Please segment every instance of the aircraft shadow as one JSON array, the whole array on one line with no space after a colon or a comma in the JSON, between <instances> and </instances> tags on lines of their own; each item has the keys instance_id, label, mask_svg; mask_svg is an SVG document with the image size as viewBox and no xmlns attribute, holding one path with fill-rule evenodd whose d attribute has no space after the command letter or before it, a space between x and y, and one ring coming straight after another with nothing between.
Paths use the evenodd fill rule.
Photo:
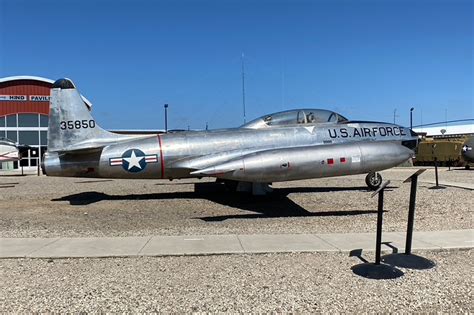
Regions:
<instances>
[{"instance_id":1,"label":"aircraft shadow","mask_svg":"<svg viewBox=\"0 0 474 315\"><path fill-rule=\"evenodd\" d=\"M17 187L15 186L19 184L18 182L7 182L3 183L0 183L0 189L5 188L12 188Z\"/></svg>"},{"instance_id":2,"label":"aircraft shadow","mask_svg":"<svg viewBox=\"0 0 474 315\"><path fill-rule=\"evenodd\" d=\"M367 187L294 187L290 188L285 188L275 189L271 195L265 196L254 196L248 195L244 198L234 193L228 193L230 198L222 195L212 196L207 196L207 199L221 204L248 211L255 213L202 217L198 218L207 222L214 222L223 221L229 219L246 219L269 218L292 217L314 217L337 216L349 216L378 213L376 210L348 210L325 211L311 212L305 209L287 197L291 193L312 193L325 192L348 191L368 191Z\"/></svg>"},{"instance_id":3,"label":"aircraft shadow","mask_svg":"<svg viewBox=\"0 0 474 315\"><path fill-rule=\"evenodd\" d=\"M163 183L157 183L154 185L159 186L179 186L186 185L203 184L200 182L167 182Z\"/></svg>"},{"instance_id":4,"label":"aircraft shadow","mask_svg":"<svg viewBox=\"0 0 474 315\"><path fill-rule=\"evenodd\" d=\"M474 168L470 167L472 168L467 169L464 167L460 168L452 168L451 171L474 171Z\"/></svg>"},{"instance_id":5,"label":"aircraft shadow","mask_svg":"<svg viewBox=\"0 0 474 315\"><path fill-rule=\"evenodd\" d=\"M287 194L292 193L297 193L328 192L349 191L372 192L374 191L368 189L368 187L364 186L360 186L362 187L300 187L284 188L276 189L277 191L281 191L287 193ZM399 188L396 186L387 186L385 190L386 191L393 191L393 189Z\"/></svg>"},{"instance_id":6,"label":"aircraft shadow","mask_svg":"<svg viewBox=\"0 0 474 315\"><path fill-rule=\"evenodd\" d=\"M74 182L77 184L96 183L107 182L111 182L114 180L112 179L103 179L101 180L89 180Z\"/></svg>"},{"instance_id":7,"label":"aircraft shadow","mask_svg":"<svg viewBox=\"0 0 474 315\"><path fill-rule=\"evenodd\" d=\"M229 219L245 219L268 218L291 217L314 217L337 216L351 216L377 213L377 210L354 210L326 211L310 212L294 202L288 196L289 193L343 191L351 191L358 190L367 191L367 187L351 187L347 188L337 187L309 188L293 188L275 189L271 195L265 196L254 196L247 194L229 192L225 191L219 192L178 192L160 193L117 195L110 195L103 193L94 191L68 195L60 198L52 199L52 201L67 201L72 205L78 206L87 205L102 201L145 200L184 199L205 199L220 204L247 211L254 212L242 214L201 217L196 217L193 219L198 219L208 222L217 222Z\"/></svg>"},{"instance_id":8,"label":"aircraft shadow","mask_svg":"<svg viewBox=\"0 0 474 315\"><path fill-rule=\"evenodd\" d=\"M0 177L19 177L30 176L35 175L36 177L36 174L22 174L24 175L20 174L1 174Z\"/></svg>"}]
</instances>

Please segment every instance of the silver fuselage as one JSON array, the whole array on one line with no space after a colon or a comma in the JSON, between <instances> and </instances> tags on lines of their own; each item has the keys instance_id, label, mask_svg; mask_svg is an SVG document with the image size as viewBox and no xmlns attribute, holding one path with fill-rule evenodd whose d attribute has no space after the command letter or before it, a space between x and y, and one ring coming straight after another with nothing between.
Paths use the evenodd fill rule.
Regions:
<instances>
[{"instance_id":1,"label":"silver fuselage","mask_svg":"<svg viewBox=\"0 0 474 315\"><path fill-rule=\"evenodd\" d=\"M392 124L373 122L350 122L346 123L324 123L286 126L258 129L239 128L209 131L198 131L162 134L144 137L120 139L97 149L71 152L49 152L45 155L43 169L48 176L59 176L121 178L162 178L171 179L209 176L232 180L264 183L365 173L383 170L397 165L409 159L413 154L412 148L416 145L417 137L407 128ZM135 155L142 154L134 160L130 161L130 152ZM130 169L133 161L136 165Z\"/></svg>"}]
</instances>

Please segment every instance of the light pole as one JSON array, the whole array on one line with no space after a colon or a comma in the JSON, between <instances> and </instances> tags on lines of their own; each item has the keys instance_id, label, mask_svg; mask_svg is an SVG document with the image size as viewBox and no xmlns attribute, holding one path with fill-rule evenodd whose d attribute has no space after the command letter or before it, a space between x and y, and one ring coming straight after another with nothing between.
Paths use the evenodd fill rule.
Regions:
<instances>
[{"instance_id":1,"label":"light pole","mask_svg":"<svg viewBox=\"0 0 474 315\"><path fill-rule=\"evenodd\" d=\"M411 130L413 126L412 125L412 115L414 108L413 106L410 110L410 128Z\"/></svg>"},{"instance_id":2,"label":"light pole","mask_svg":"<svg viewBox=\"0 0 474 315\"><path fill-rule=\"evenodd\" d=\"M167 115L168 104L164 104L165 116L165 132L166 134L168 130Z\"/></svg>"},{"instance_id":3,"label":"light pole","mask_svg":"<svg viewBox=\"0 0 474 315\"><path fill-rule=\"evenodd\" d=\"M244 124L246 123L246 119L245 94L245 81L244 62L244 54L242 51L241 60L241 67L242 85L242 95L243 113L243 118Z\"/></svg>"}]
</instances>

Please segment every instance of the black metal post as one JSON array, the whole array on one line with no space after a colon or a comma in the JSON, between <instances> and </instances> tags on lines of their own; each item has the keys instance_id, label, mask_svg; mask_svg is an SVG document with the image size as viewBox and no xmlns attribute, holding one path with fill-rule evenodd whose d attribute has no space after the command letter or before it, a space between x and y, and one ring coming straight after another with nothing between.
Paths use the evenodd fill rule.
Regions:
<instances>
[{"instance_id":1,"label":"black metal post","mask_svg":"<svg viewBox=\"0 0 474 315\"><path fill-rule=\"evenodd\" d=\"M165 114L165 133L167 133L168 129L167 114L168 104L164 104Z\"/></svg>"},{"instance_id":2,"label":"black metal post","mask_svg":"<svg viewBox=\"0 0 474 315\"><path fill-rule=\"evenodd\" d=\"M436 187L439 187L438 174L438 162L436 157L434 158L435 166L435 175L436 183Z\"/></svg>"},{"instance_id":3,"label":"black metal post","mask_svg":"<svg viewBox=\"0 0 474 315\"><path fill-rule=\"evenodd\" d=\"M405 250L405 254L411 254L412 241L413 233L414 222L416 197L417 183L418 175L414 175L411 179L411 186L410 195L409 208L408 219L407 230L406 241Z\"/></svg>"},{"instance_id":4,"label":"black metal post","mask_svg":"<svg viewBox=\"0 0 474 315\"><path fill-rule=\"evenodd\" d=\"M375 260L376 258L375 265L379 265L381 261L381 250L382 236L383 214L383 205L384 193L384 189L381 189L378 194L379 195L378 200L378 209L377 224L376 245L376 255Z\"/></svg>"},{"instance_id":5,"label":"black metal post","mask_svg":"<svg viewBox=\"0 0 474 315\"><path fill-rule=\"evenodd\" d=\"M413 127L412 118L412 114L414 109L413 106L410 110L410 129L414 128Z\"/></svg>"}]
</instances>

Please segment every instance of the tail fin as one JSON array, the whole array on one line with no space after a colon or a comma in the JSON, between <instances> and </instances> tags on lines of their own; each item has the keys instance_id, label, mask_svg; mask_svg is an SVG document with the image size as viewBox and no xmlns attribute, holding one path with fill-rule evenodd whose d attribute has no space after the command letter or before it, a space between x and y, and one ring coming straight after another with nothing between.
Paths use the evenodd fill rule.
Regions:
<instances>
[{"instance_id":1,"label":"tail fin","mask_svg":"<svg viewBox=\"0 0 474 315\"><path fill-rule=\"evenodd\" d=\"M48 128L48 151L63 151L89 149L99 148L109 143L119 140L122 136L108 132L97 125L89 110L72 81L68 79L59 79L54 83L51 91L49 123Z\"/></svg>"}]
</instances>

